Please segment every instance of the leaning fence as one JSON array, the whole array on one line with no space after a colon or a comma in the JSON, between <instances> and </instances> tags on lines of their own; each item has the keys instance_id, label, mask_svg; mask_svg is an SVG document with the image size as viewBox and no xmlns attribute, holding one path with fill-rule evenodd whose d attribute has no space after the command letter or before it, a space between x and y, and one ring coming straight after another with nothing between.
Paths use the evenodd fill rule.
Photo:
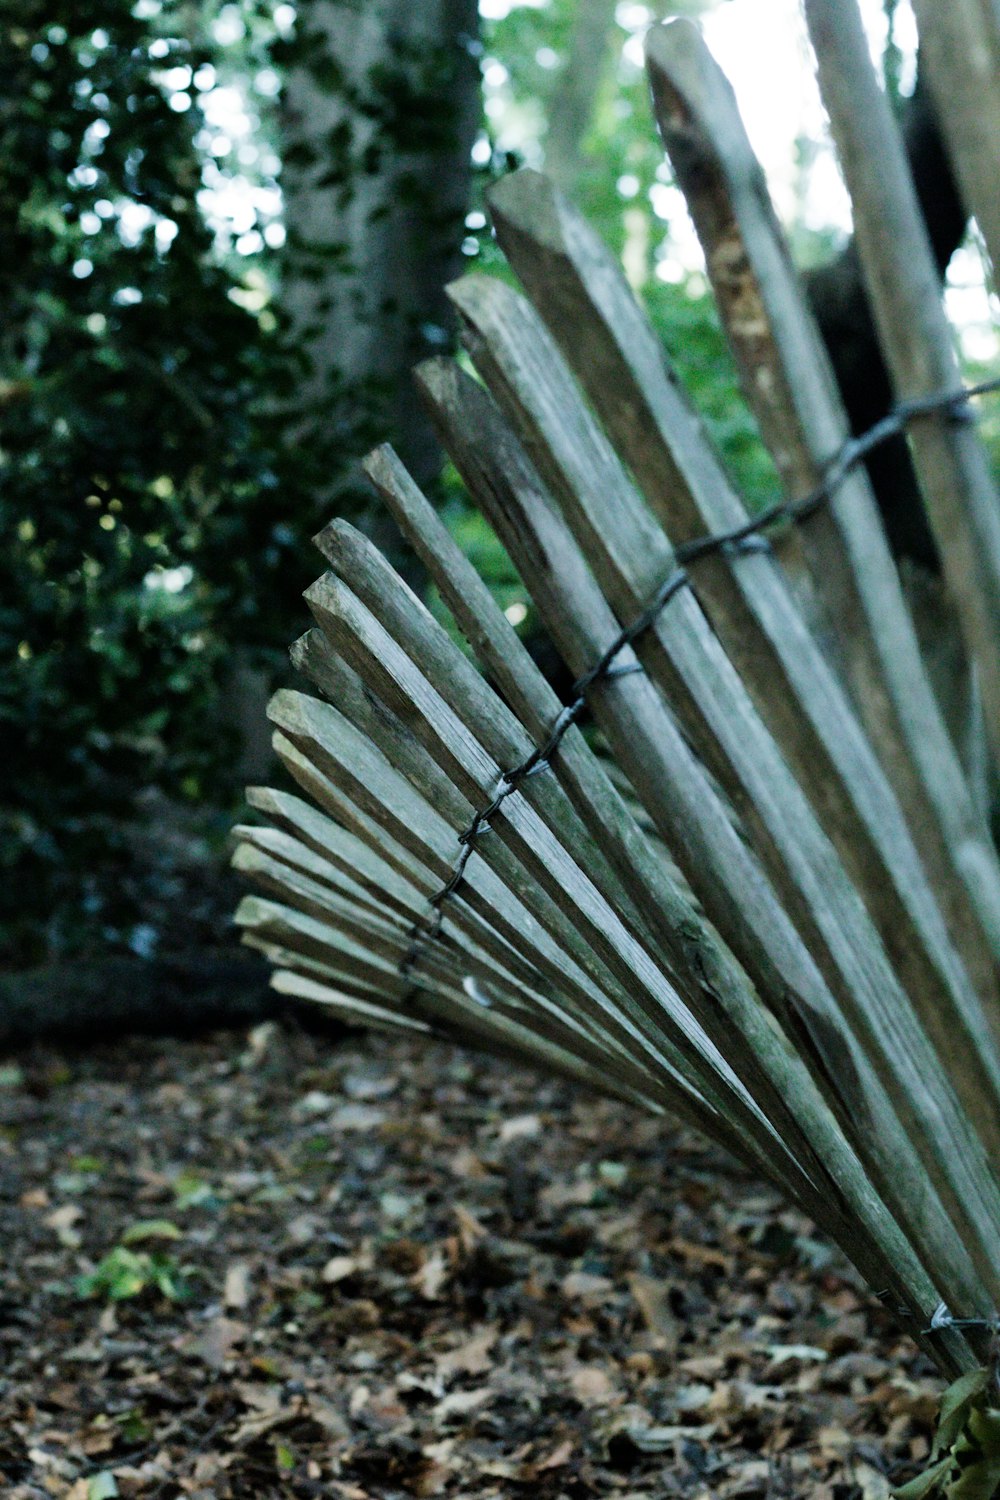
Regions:
<instances>
[{"instance_id":1,"label":"leaning fence","mask_svg":"<svg viewBox=\"0 0 1000 1500\"><path fill-rule=\"evenodd\" d=\"M647 61L661 134L692 214L745 393L789 498L755 515L732 485L613 256L544 176L525 170L499 182L490 201L497 237L523 288L472 275L450 289L476 377L449 358L421 365L416 381L447 453L512 559L575 684L563 703L393 451L382 447L365 462L370 479L424 564L470 650L462 651L362 534L337 520L316 539L330 570L306 592L316 622L292 655L322 696L282 690L271 703L277 753L306 796L256 787L248 797L266 822L240 827L235 863L263 890L238 909L244 939L274 962L276 987L371 1025L454 1039L550 1069L628 1102L686 1119L781 1186L844 1249L946 1372L982 1365L1000 1304L1000 869L984 808L940 711L862 461L886 437L905 430L977 686L991 753L1000 745L1000 509L973 411L1000 381L963 388L905 161L853 3L806 0L823 90L855 209L857 243L896 400L879 426L855 438L729 88L692 25L678 22L650 32ZM981 214L983 137L964 115L947 134L970 211ZM925 5L933 87L952 87L955 58L937 35L945 11ZM986 14L977 0L952 0L952 23ZM992 136L992 184L1000 179L1000 144ZM964 76L962 102L981 85Z\"/></svg>"}]
</instances>

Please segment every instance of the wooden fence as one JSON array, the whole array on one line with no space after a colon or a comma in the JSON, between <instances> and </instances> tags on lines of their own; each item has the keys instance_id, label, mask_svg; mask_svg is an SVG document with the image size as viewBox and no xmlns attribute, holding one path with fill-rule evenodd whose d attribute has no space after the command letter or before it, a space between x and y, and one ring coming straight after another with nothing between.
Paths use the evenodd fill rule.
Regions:
<instances>
[{"instance_id":1,"label":"wooden fence","mask_svg":"<svg viewBox=\"0 0 1000 1500\"><path fill-rule=\"evenodd\" d=\"M305 795L253 788L248 799L266 822L240 827L235 862L263 891L238 909L244 940L270 957L278 990L318 1001L356 1022L453 1039L548 1068L629 1103L682 1116L777 1183L841 1245L946 1371L978 1364L1000 1300L1000 869L984 815L941 716L861 459L891 433L905 430L981 694L992 750L1000 747L1000 511L895 126L852 0L806 0L821 79L856 217L856 239L897 404L875 431L855 440L730 90L692 25L678 21L649 33L648 64L660 131L704 247L708 271L749 402L785 487L786 503L754 516L732 485L613 256L543 176L523 170L498 183L490 201L497 237L525 292L474 274L450 288L478 380L450 358L421 365L416 379L446 451L510 555L576 685L563 704L393 451L382 447L365 461L371 480L423 562L472 652L464 653L363 536L337 520L316 539L330 570L306 592L316 623L292 654L322 697L282 690L270 704L278 754ZM997 98L995 12L989 66L956 75L954 28L987 26L982 0L918 5L933 89L964 104L946 119L958 177L996 260L1000 132L985 138L969 100Z\"/></svg>"}]
</instances>

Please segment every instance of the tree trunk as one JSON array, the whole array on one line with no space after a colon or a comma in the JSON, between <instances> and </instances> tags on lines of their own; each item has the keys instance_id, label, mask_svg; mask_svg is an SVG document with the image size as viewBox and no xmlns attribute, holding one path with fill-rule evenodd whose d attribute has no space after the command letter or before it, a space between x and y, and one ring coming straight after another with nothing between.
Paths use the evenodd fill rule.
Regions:
<instances>
[{"instance_id":1,"label":"tree trunk","mask_svg":"<svg viewBox=\"0 0 1000 1500\"><path fill-rule=\"evenodd\" d=\"M470 183L472 145L479 120L477 0L312 0L300 10L300 29L285 82L283 186L289 235L283 301L304 370L296 401L302 411L301 440L318 442L341 470L326 473L330 497L343 491L343 465L389 435L414 473L426 481L439 469L439 453L412 390L408 371L418 360L450 343L452 320L442 287L460 271L462 230Z\"/></svg>"},{"instance_id":2,"label":"tree trunk","mask_svg":"<svg viewBox=\"0 0 1000 1500\"><path fill-rule=\"evenodd\" d=\"M432 482L440 466L440 453L412 390L409 371L421 358L450 344L453 318L442 288L461 270L461 241L471 179L471 149L480 118L477 0L308 0L299 9L298 33L286 61L282 116L282 180L288 241L283 266L281 300L299 370L298 383L283 401L287 436L300 449L299 471L312 507L298 510L303 529L325 525L333 510L360 512L360 522L415 587L421 578L384 509L371 507L368 486L359 484L354 464L376 443L390 439L421 483ZM274 765L265 710L274 682L240 656L235 663L227 702L242 731L239 776L245 781L266 781Z\"/></svg>"}]
</instances>

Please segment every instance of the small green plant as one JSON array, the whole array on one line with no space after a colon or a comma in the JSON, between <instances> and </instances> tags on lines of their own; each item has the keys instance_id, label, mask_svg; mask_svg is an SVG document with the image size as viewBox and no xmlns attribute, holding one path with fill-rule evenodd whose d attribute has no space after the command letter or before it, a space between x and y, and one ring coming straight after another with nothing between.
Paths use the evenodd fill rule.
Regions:
<instances>
[{"instance_id":1,"label":"small green plant","mask_svg":"<svg viewBox=\"0 0 1000 1500\"><path fill-rule=\"evenodd\" d=\"M93 1271L78 1278L76 1285L77 1294L83 1298L103 1297L113 1302L134 1298L154 1289L169 1301L181 1301L188 1295L187 1275L173 1257L161 1251L135 1251L123 1244L115 1247L100 1261Z\"/></svg>"},{"instance_id":2,"label":"small green plant","mask_svg":"<svg viewBox=\"0 0 1000 1500\"><path fill-rule=\"evenodd\" d=\"M1000 1410L990 1404L991 1392L995 1387L990 1371L984 1368L967 1373L954 1382L943 1394L938 1428L933 1442L930 1465L926 1470L894 1493L895 1500L991 1500L1000 1485Z\"/></svg>"}]
</instances>

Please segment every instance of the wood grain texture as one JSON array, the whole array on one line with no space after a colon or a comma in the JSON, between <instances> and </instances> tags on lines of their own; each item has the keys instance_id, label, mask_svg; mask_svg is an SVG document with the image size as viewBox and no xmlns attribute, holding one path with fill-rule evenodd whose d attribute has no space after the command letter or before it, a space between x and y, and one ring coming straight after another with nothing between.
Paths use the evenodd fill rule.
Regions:
<instances>
[{"instance_id":1,"label":"wood grain texture","mask_svg":"<svg viewBox=\"0 0 1000 1500\"><path fill-rule=\"evenodd\" d=\"M944 313L934 262L897 128L873 70L856 0L806 0L805 12L818 62L819 80L854 210L856 240L881 343L899 400L957 388L960 382L952 335ZM910 441L923 496L970 655L978 668L994 759L1000 762L1000 505L984 450L974 426L936 414L911 424Z\"/></svg>"},{"instance_id":2,"label":"wood grain texture","mask_svg":"<svg viewBox=\"0 0 1000 1500\"><path fill-rule=\"evenodd\" d=\"M647 62L660 131L705 251L708 273L747 396L789 496L810 494L850 434L830 363L797 277L760 168L745 133L730 85L714 62L695 25L682 21L651 29L646 38ZM1000 950L1000 866L943 721L921 660L917 639L866 474L857 468L816 513L798 528L825 619L823 637L852 694L853 703L893 785L955 941L982 994L996 998L996 960Z\"/></svg>"}]
</instances>

